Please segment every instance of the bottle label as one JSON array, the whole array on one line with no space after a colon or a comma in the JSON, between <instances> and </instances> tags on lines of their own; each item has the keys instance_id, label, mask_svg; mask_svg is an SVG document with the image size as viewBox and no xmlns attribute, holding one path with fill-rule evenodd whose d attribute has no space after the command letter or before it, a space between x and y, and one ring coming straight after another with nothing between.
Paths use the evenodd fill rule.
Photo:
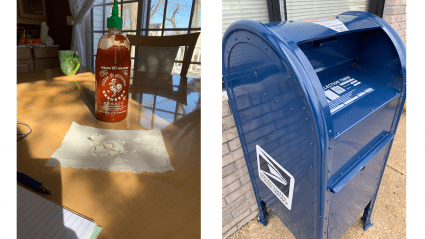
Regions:
<instances>
[{"instance_id":1,"label":"bottle label","mask_svg":"<svg viewBox=\"0 0 425 239\"><path fill-rule=\"evenodd\" d=\"M104 66L100 66L100 71L97 78L96 83L96 115L104 114L106 117L115 115L126 114L127 110L128 95L129 83L129 67L122 67L112 66L108 67Z\"/></svg>"}]
</instances>

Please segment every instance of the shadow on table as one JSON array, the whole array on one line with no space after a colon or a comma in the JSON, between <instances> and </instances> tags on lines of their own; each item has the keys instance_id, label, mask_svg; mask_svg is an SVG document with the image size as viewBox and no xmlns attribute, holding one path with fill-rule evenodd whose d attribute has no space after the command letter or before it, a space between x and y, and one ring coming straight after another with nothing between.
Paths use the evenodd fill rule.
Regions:
<instances>
[{"instance_id":1,"label":"shadow on table","mask_svg":"<svg viewBox=\"0 0 425 239\"><path fill-rule=\"evenodd\" d=\"M63 225L64 217L62 207L62 184L60 168L45 167L44 165L48 159L42 159L32 158L29 151L27 140L37 140L28 136L17 142L17 170L37 180L40 180L54 195L39 193L19 182L17 184L30 192L57 204L61 207L56 207L48 206L46 202L38 201L28 201L27 198L19 195L28 195L26 191L17 194L17 239L57 238L78 239L77 234L72 230ZM55 215L51 221L43 220L43 216L49 213ZM40 214L37 214L37 209L45 207ZM19 135L23 131L18 128L17 131Z\"/></svg>"},{"instance_id":2,"label":"shadow on table","mask_svg":"<svg viewBox=\"0 0 425 239\"><path fill-rule=\"evenodd\" d=\"M95 92L85 87L82 87L81 90L81 98L86 105L89 110L93 116L95 118L96 118L95 109Z\"/></svg>"}]
</instances>

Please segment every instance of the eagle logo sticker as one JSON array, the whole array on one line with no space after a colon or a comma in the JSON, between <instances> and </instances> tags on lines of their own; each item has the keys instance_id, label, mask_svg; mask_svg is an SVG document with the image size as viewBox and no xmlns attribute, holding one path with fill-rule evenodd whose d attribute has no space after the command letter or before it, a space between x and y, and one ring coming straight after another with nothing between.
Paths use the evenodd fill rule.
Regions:
<instances>
[{"instance_id":1,"label":"eagle logo sticker","mask_svg":"<svg viewBox=\"0 0 425 239\"><path fill-rule=\"evenodd\" d=\"M259 178L288 209L291 210L293 195L295 180L293 176L279 164L258 145L256 145L257 158Z\"/></svg>"}]
</instances>

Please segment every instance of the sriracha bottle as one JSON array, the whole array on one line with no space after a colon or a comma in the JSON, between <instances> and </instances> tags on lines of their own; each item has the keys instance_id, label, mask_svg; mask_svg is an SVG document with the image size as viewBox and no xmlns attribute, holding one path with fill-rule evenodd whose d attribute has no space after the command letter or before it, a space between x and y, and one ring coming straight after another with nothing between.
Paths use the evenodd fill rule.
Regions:
<instances>
[{"instance_id":1,"label":"sriracha bottle","mask_svg":"<svg viewBox=\"0 0 425 239\"><path fill-rule=\"evenodd\" d=\"M112 16L107 19L108 34L101 37L99 41L96 58L95 87L95 110L96 118L102 121L109 122L119 122L126 118L127 114L130 71L131 66L130 49L130 43L126 36L121 35L122 24L122 20L118 15L118 5L116 0L115 0L112 12Z\"/></svg>"}]
</instances>

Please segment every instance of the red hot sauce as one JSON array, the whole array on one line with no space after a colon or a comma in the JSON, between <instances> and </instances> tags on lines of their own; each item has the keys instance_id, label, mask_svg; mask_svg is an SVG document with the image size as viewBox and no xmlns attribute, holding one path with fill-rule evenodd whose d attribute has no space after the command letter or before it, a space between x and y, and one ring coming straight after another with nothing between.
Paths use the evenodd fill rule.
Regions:
<instances>
[{"instance_id":1,"label":"red hot sauce","mask_svg":"<svg viewBox=\"0 0 425 239\"><path fill-rule=\"evenodd\" d=\"M96 61L95 101L95 111L97 119L107 122L119 122L126 118L128 105L128 96L130 72L131 67L130 48L129 40L125 36L113 33L118 33L113 31L111 34L104 35L99 41L99 46L97 50ZM115 29L109 29L110 32Z\"/></svg>"}]
</instances>

